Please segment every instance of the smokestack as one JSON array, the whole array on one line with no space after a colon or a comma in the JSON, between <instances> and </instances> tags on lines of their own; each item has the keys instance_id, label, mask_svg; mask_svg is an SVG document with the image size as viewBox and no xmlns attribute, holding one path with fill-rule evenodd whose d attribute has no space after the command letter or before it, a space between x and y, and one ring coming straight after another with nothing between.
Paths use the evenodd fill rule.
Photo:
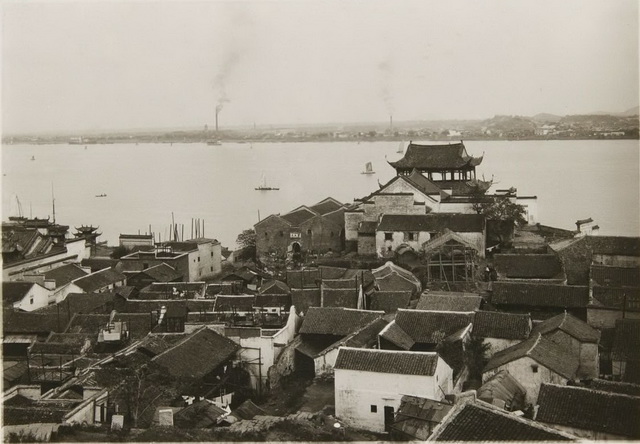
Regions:
<instances>
[{"instance_id":1,"label":"smokestack","mask_svg":"<svg viewBox=\"0 0 640 444\"><path fill-rule=\"evenodd\" d=\"M216 105L215 116L215 131L218 132L218 115L222 108L222 105L218 105L217 107Z\"/></svg>"},{"instance_id":2,"label":"smokestack","mask_svg":"<svg viewBox=\"0 0 640 444\"><path fill-rule=\"evenodd\" d=\"M389 131L391 132L393 129L393 118L391 114L390 117L390 122Z\"/></svg>"}]
</instances>

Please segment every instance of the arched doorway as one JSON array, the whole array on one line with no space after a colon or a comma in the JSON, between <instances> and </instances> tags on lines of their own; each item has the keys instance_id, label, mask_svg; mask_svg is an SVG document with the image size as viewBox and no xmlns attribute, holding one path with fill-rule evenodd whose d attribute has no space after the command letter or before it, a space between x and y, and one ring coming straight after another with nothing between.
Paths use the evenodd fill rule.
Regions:
<instances>
[{"instance_id":1,"label":"arched doorway","mask_svg":"<svg viewBox=\"0 0 640 444\"><path fill-rule=\"evenodd\" d=\"M301 251L301 247L300 243L297 242L293 242L291 245L291 250L294 254L296 253L300 253Z\"/></svg>"}]
</instances>

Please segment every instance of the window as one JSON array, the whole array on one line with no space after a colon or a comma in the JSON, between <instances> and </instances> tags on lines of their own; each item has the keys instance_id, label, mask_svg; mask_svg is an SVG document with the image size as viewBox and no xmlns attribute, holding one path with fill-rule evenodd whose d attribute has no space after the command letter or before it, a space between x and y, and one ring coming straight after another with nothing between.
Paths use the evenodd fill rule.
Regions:
<instances>
[{"instance_id":1,"label":"window","mask_svg":"<svg viewBox=\"0 0 640 444\"><path fill-rule=\"evenodd\" d=\"M330 237L334 237L334 233L332 230L330 233Z\"/></svg>"},{"instance_id":2,"label":"window","mask_svg":"<svg viewBox=\"0 0 640 444\"><path fill-rule=\"evenodd\" d=\"M199 258L198 256L198 262L202 261L201 260L200 256Z\"/></svg>"},{"instance_id":3,"label":"window","mask_svg":"<svg viewBox=\"0 0 640 444\"><path fill-rule=\"evenodd\" d=\"M312 235L312 230L310 229L307 230L307 235Z\"/></svg>"},{"instance_id":4,"label":"window","mask_svg":"<svg viewBox=\"0 0 640 444\"><path fill-rule=\"evenodd\" d=\"M416 237L416 233L412 232L408 232L407 235L408 240L411 241L415 241L417 236Z\"/></svg>"},{"instance_id":5,"label":"window","mask_svg":"<svg viewBox=\"0 0 640 444\"><path fill-rule=\"evenodd\" d=\"M34 299L32 298L34 297L30 298L30 304L34 304Z\"/></svg>"},{"instance_id":6,"label":"window","mask_svg":"<svg viewBox=\"0 0 640 444\"><path fill-rule=\"evenodd\" d=\"M538 371L538 365L532 365L532 369L533 373L537 373Z\"/></svg>"},{"instance_id":7,"label":"window","mask_svg":"<svg viewBox=\"0 0 640 444\"><path fill-rule=\"evenodd\" d=\"M149 268L149 264L147 263L143 263L143 269L145 269Z\"/></svg>"},{"instance_id":8,"label":"window","mask_svg":"<svg viewBox=\"0 0 640 444\"><path fill-rule=\"evenodd\" d=\"M210 271L213 272L213 267L210 267Z\"/></svg>"},{"instance_id":9,"label":"window","mask_svg":"<svg viewBox=\"0 0 640 444\"><path fill-rule=\"evenodd\" d=\"M385 240L393 240L393 233L389 232L385 232Z\"/></svg>"},{"instance_id":10,"label":"window","mask_svg":"<svg viewBox=\"0 0 640 444\"><path fill-rule=\"evenodd\" d=\"M284 232L282 231L280 231L280 236L283 237L284 237Z\"/></svg>"},{"instance_id":11,"label":"window","mask_svg":"<svg viewBox=\"0 0 640 444\"><path fill-rule=\"evenodd\" d=\"M268 238L268 232L265 232L264 235L265 238Z\"/></svg>"},{"instance_id":12,"label":"window","mask_svg":"<svg viewBox=\"0 0 640 444\"><path fill-rule=\"evenodd\" d=\"M211 257L215 256L214 255L213 251L212 253L211 251Z\"/></svg>"},{"instance_id":13,"label":"window","mask_svg":"<svg viewBox=\"0 0 640 444\"><path fill-rule=\"evenodd\" d=\"M370 411L373 413L377 413L377 405L371 405L370 407Z\"/></svg>"}]
</instances>

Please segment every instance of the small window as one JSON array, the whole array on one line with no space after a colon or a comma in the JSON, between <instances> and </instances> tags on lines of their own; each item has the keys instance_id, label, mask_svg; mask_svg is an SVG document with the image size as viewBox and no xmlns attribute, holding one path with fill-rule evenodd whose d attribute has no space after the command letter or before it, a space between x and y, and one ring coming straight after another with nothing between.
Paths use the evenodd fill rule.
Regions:
<instances>
[{"instance_id":1,"label":"small window","mask_svg":"<svg viewBox=\"0 0 640 444\"><path fill-rule=\"evenodd\" d=\"M268 238L268 232L265 232L264 235L265 238Z\"/></svg>"},{"instance_id":2,"label":"small window","mask_svg":"<svg viewBox=\"0 0 640 444\"><path fill-rule=\"evenodd\" d=\"M143 263L143 269L145 269L149 268L149 264L147 263Z\"/></svg>"},{"instance_id":3,"label":"small window","mask_svg":"<svg viewBox=\"0 0 640 444\"><path fill-rule=\"evenodd\" d=\"M415 241L416 239L415 233L414 232L410 232L406 234L408 234L408 240L411 241Z\"/></svg>"},{"instance_id":4,"label":"small window","mask_svg":"<svg viewBox=\"0 0 640 444\"><path fill-rule=\"evenodd\" d=\"M334 237L334 233L332 230L330 233L330 237Z\"/></svg>"},{"instance_id":5,"label":"small window","mask_svg":"<svg viewBox=\"0 0 640 444\"><path fill-rule=\"evenodd\" d=\"M201 260L200 256L199 258L198 256L198 262L202 261Z\"/></svg>"},{"instance_id":6,"label":"small window","mask_svg":"<svg viewBox=\"0 0 640 444\"><path fill-rule=\"evenodd\" d=\"M30 300L30 304L34 304L34 300L32 297Z\"/></svg>"},{"instance_id":7,"label":"small window","mask_svg":"<svg viewBox=\"0 0 640 444\"><path fill-rule=\"evenodd\" d=\"M213 272L213 267L210 267L210 271Z\"/></svg>"},{"instance_id":8,"label":"small window","mask_svg":"<svg viewBox=\"0 0 640 444\"><path fill-rule=\"evenodd\" d=\"M282 231L280 231L280 236L283 237L284 237L284 232Z\"/></svg>"},{"instance_id":9,"label":"small window","mask_svg":"<svg viewBox=\"0 0 640 444\"><path fill-rule=\"evenodd\" d=\"M370 411L373 413L377 413L377 405L371 405L370 407Z\"/></svg>"},{"instance_id":10,"label":"small window","mask_svg":"<svg viewBox=\"0 0 640 444\"><path fill-rule=\"evenodd\" d=\"M385 240L393 240L393 233L389 232L385 232Z\"/></svg>"},{"instance_id":11,"label":"small window","mask_svg":"<svg viewBox=\"0 0 640 444\"><path fill-rule=\"evenodd\" d=\"M211 251L211 257L215 256L214 255L213 251L212 253Z\"/></svg>"},{"instance_id":12,"label":"small window","mask_svg":"<svg viewBox=\"0 0 640 444\"><path fill-rule=\"evenodd\" d=\"M307 230L307 235L312 235L312 230L310 229Z\"/></svg>"},{"instance_id":13,"label":"small window","mask_svg":"<svg viewBox=\"0 0 640 444\"><path fill-rule=\"evenodd\" d=\"M532 369L533 373L537 373L538 371L538 365L532 365Z\"/></svg>"}]
</instances>

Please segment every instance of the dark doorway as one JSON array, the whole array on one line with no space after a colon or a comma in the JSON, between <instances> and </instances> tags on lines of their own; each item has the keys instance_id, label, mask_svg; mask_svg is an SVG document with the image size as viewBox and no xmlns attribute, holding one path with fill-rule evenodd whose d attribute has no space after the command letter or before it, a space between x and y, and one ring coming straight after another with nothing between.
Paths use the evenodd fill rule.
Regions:
<instances>
[{"instance_id":1,"label":"dark doorway","mask_svg":"<svg viewBox=\"0 0 640 444\"><path fill-rule=\"evenodd\" d=\"M294 358L295 372L300 376L304 378L311 378L315 377L315 364L313 359L297 350L296 349Z\"/></svg>"},{"instance_id":2,"label":"dark doorway","mask_svg":"<svg viewBox=\"0 0 640 444\"><path fill-rule=\"evenodd\" d=\"M295 253L300 253L301 251L301 246L298 242L294 242L292 245L292 251Z\"/></svg>"},{"instance_id":3,"label":"dark doorway","mask_svg":"<svg viewBox=\"0 0 640 444\"><path fill-rule=\"evenodd\" d=\"M392 423L393 425L394 419L394 408L389 406L385 406L384 409L384 420L385 430L386 432L390 432L391 428Z\"/></svg>"}]
</instances>

